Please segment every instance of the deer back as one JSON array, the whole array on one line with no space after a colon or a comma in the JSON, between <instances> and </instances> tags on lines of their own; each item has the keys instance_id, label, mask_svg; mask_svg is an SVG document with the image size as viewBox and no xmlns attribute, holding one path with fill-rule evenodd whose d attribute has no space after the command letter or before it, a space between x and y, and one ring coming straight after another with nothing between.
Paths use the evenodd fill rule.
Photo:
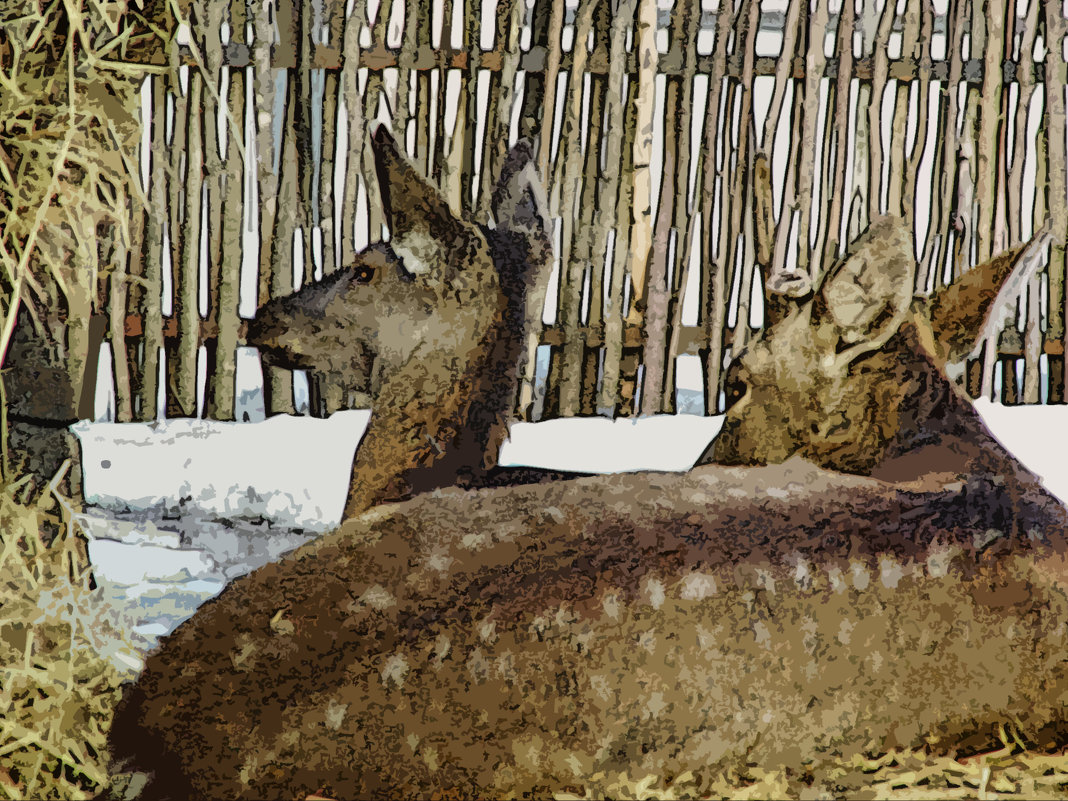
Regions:
<instances>
[{"instance_id":1,"label":"deer back","mask_svg":"<svg viewBox=\"0 0 1068 801\"><path fill-rule=\"evenodd\" d=\"M403 795L516 795L587 791L604 775L691 777L694 794L714 792L721 777L754 764L807 772L823 760L917 745L946 750L986 746L1008 720L1034 745L1064 743L1068 681L1063 655L1068 622L1065 508L993 441L945 376L931 339L958 327L904 290L911 268L864 253L870 234L814 292L796 299L733 368L733 405L710 457L743 465L703 464L685 475L644 473L479 491L441 490L371 510L329 535L234 583L162 643L122 705L111 734L114 754L155 777L149 795L255 797ZM765 377L791 374L779 349L786 341L801 349L791 390L771 390ZM908 456L931 448L952 454L954 442L965 449L928 469ZM835 426L795 402L811 392L837 417ZM854 388L884 394L883 413ZM907 390L886 385L911 377L913 368L925 370ZM914 472L895 481L872 474L909 468ZM843 425L864 447L841 437Z\"/></svg>"}]
</instances>

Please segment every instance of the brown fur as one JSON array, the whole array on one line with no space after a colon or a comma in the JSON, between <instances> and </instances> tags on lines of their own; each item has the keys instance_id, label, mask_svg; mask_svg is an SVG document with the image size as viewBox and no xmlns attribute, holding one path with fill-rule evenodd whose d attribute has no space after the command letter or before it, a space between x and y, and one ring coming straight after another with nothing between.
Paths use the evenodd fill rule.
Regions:
<instances>
[{"instance_id":1,"label":"brown fur","mask_svg":"<svg viewBox=\"0 0 1068 801\"><path fill-rule=\"evenodd\" d=\"M921 344L939 321L899 289L913 274L896 263L876 276L855 267L880 246L901 247L900 233L877 227L804 303L799 305L735 363L733 402L711 458L766 467L699 466L686 475L633 474L482 491L441 490L368 512L327 536L236 582L165 641L122 706L111 735L115 755L155 775L150 797L461 796L541 795L583 788L597 774L670 777L691 771L699 793L723 771L746 763L797 771L821 760L919 745L941 750L982 747L1006 721L1037 746L1066 743L1068 675L1063 658L1068 622L1068 512L988 434ZM801 457L864 474L833 472Z\"/></svg>"},{"instance_id":2,"label":"brown fur","mask_svg":"<svg viewBox=\"0 0 1068 801\"><path fill-rule=\"evenodd\" d=\"M438 487L489 482L516 398L517 370L525 341L530 295L536 300L551 268L552 253L544 207L529 145L521 143L508 156L494 194L495 229L466 222L450 212L441 194L408 163L385 128L377 128L371 139L392 237L389 244L373 245L344 270L290 296L265 303L250 326L248 338L272 364L316 371L350 390L373 395L373 416L354 462L344 515L348 519L375 505Z\"/></svg>"}]
</instances>

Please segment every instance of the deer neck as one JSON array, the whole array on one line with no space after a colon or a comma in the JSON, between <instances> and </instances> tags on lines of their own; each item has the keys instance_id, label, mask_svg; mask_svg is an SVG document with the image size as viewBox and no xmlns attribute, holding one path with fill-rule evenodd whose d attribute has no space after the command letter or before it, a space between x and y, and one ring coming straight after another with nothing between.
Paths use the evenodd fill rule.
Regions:
<instances>
[{"instance_id":1,"label":"deer neck","mask_svg":"<svg viewBox=\"0 0 1068 801\"><path fill-rule=\"evenodd\" d=\"M917 346L918 331L911 326L904 326L890 349L898 362L898 376L902 379L897 418L898 428L889 441L882 457L871 470L872 477L918 490L929 491L947 487L968 487L992 499L1000 495L999 506L1006 500L1031 498L1040 505L1061 508L1061 504L1042 487L1038 478L1009 453L990 432L969 399L946 378L930 356ZM1031 513L1019 510L1025 516Z\"/></svg>"}]
</instances>

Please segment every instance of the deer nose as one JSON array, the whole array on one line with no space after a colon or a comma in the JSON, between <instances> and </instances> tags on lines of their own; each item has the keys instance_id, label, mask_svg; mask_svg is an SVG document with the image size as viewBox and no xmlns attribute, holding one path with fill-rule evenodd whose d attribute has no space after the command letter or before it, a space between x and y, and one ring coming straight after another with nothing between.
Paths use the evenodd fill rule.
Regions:
<instances>
[{"instance_id":1,"label":"deer nose","mask_svg":"<svg viewBox=\"0 0 1068 801\"><path fill-rule=\"evenodd\" d=\"M248 346L258 346L263 344L268 334L267 326L263 318L258 313L255 317L247 321L245 325L245 341Z\"/></svg>"}]
</instances>

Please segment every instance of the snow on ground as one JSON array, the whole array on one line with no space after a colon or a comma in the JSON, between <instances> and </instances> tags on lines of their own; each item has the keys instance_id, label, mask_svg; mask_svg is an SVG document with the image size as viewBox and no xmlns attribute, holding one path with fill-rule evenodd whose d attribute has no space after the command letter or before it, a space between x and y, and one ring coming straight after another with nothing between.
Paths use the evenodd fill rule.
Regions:
<instances>
[{"instance_id":1,"label":"snow on ground","mask_svg":"<svg viewBox=\"0 0 1068 801\"><path fill-rule=\"evenodd\" d=\"M993 435L1027 467L1041 478L1047 489L1068 504L1068 439L1068 405L1004 406L983 398L974 403Z\"/></svg>"},{"instance_id":2,"label":"snow on ground","mask_svg":"<svg viewBox=\"0 0 1068 801\"><path fill-rule=\"evenodd\" d=\"M253 423L227 423L199 420L164 420L149 424L80 423L73 428L82 443L85 493L90 506L81 517L90 535L90 552L103 606L120 619L132 643L108 646L115 659L128 666L234 578L271 561L337 524L343 507L353 455L370 416L367 411L348 411L323 419L281 416ZM501 463L590 472L620 472L647 469L680 471L689 469L718 431L723 418L680 415L621 420L578 418L515 424L501 454ZM1005 407L981 400L976 405L994 434L1059 497L1068 502L1068 471L1060 460L1068 450L1068 406Z\"/></svg>"}]
</instances>

